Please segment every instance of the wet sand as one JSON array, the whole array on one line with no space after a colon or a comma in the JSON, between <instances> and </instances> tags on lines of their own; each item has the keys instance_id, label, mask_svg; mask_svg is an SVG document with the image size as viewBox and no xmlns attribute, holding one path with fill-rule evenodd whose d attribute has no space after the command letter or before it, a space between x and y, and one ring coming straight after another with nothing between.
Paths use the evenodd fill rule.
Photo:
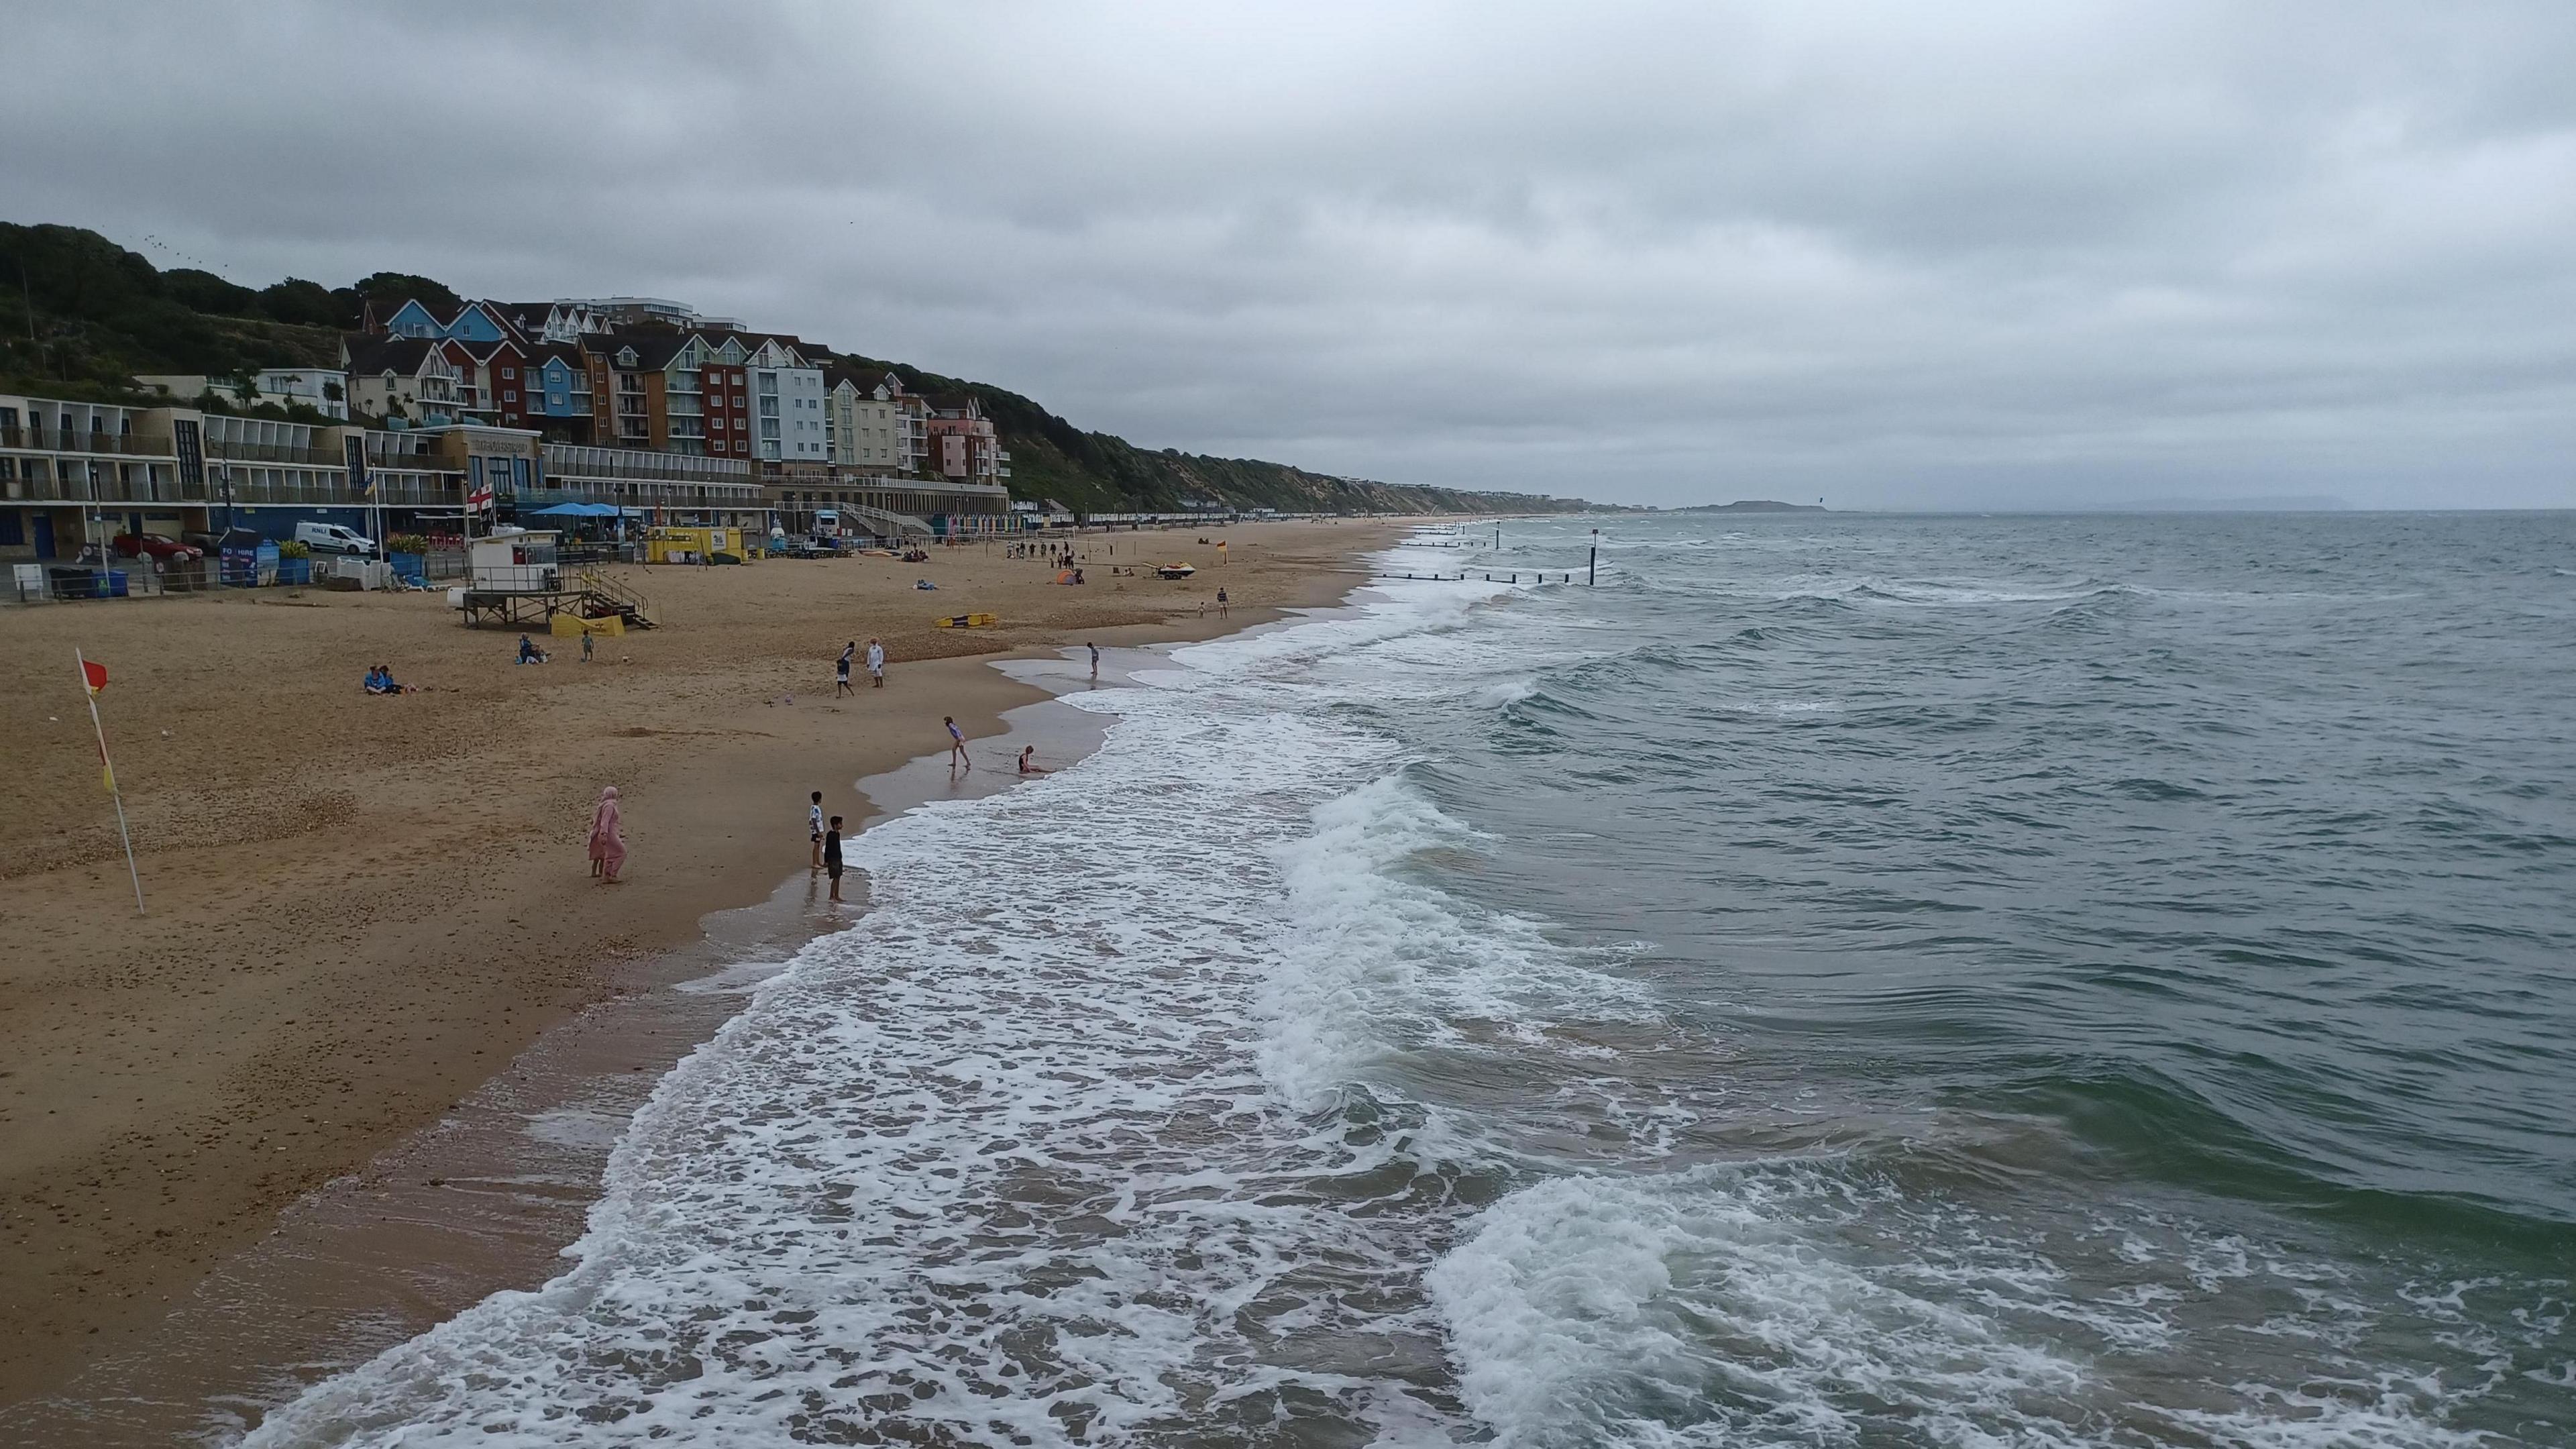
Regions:
<instances>
[{"instance_id":1,"label":"wet sand","mask_svg":"<svg viewBox=\"0 0 2576 1449\"><path fill-rule=\"evenodd\" d=\"M991 743L1003 714L1042 696L985 665L993 654L1091 638L1108 645L1227 632L1346 592L1350 556L1392 536L1392 524L1233 528L1232 562L1174 535L1089 537L1088 587L1054 587L1040 565L961 548L920 566L875 559L630 572L668 627L603 644L597 665L509 666L510 636L462 630L435 596L172 600L18 610L0 619L0 715L11 767L0 793L0 1134L0 1407L115 1377L149 1401L274 1393L277 1383L224 1386L177 1347L226 1332L180 1324L252 1259L340 1196L382 1209L373 1261L482 1263L423 1284L400 1322L441 1316L502 1282L539 1282L596 1181L596 1159L579 1140L543 1170L481 1173L526 1184L494 1197L508 1228L454 1209L468 1175L404 1168L527 1078L650 1081L729 1010L724 995L672 987L802 939L806 790L855 823L876 807L854 784L938 747L946 713L977 737L977 776L1007 779L1015 750ZM112 668L105 707L141 855L150 914L136 920L70 669L75 643ZM598 784L619 783L628 805L629 883L601 888L587 879L579 844ZM896 660L887 689L831 700L830 660L844 638L875 633ZM595 1049L549 1030L630 996L653 999L668 1021L598 1031ZM1202 564L1189 584L1107 577L1132 552ZM430 692L368 699L355 679L380 659ZM1006 620L995 632L931 629L931 615L991 609ZM613 1093L565 1119L567 1134L632 1108ZM702 945L701 917L762 901L758 912ZM1229 618L1196 611L1221 581L1239 603ZM317 1291L306 1317L351 1312ZM562 1071L522 1054L542 1037Z\"/></svg>"}]
</instances>

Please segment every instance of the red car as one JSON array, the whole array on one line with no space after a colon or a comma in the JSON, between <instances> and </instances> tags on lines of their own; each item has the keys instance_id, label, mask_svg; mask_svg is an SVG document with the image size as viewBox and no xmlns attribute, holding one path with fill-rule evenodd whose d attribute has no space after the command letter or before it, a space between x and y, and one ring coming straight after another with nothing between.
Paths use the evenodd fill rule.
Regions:
<instances>
[{"instance_id":1,"label":"red car","mask_svg":"<svg viewBox=\"0 0 2576 1449\"><path fill-rule=\"evenodd\" d=\"M160 535L148 534L120 534L112 540L113 548L119 555L130 558L148 554L151 558L164 563L189 563L204 557L201 550Z\"/></svg>"}]
</instances>

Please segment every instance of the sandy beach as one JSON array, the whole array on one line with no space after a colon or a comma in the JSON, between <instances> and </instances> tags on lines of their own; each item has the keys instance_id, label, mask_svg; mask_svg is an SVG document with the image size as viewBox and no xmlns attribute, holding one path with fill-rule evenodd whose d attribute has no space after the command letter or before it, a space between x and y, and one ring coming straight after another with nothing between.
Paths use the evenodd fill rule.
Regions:
<instances>
[{"instance_id":1,"label":"sandy beach","mask_svg":"<svg viewBox=\"0 0 2576 1449\"><path fill-rule=\"evenodd\" d=\"M1393 536L1399 525L1348 523L1231 527L1226 561L1194 532L1084 536L1086 586L1055 586L1046 567L984 545L943 551L921 566L877 558L622 571L665 627L601 643L597 663L514 667L511 635L462 629L439 595L282 594L31 608L0 615L0 721L10 766L0 790L0 1205L0 1407L49 1392L145 1333L213 1267L266 1233L286 1206L403 1142L504 1068L540 1035L611 988L617 964L694 939L706 914L760 901L806 865L805 795L817 788L854 829L871 808L852 783L943 747L942 715L988 740L1000 713L1043 696L987 666L994 655L1211 635L1340 598L1356 581L1352 556ZM102 703L140 859L147 913L138 919L71 663L75 646L112 671ZM588 879L580 843L601 785L618 784L626 802L627 883L606 889ZM831 663L844 641L881 636L892 660L887 686L834 700ZM1111 576L1111 566L1178 558L1201 567L1188 583ZM358 677L380 661L423 692L374 699ZM934 617L997 612L996 629L936 629ZM988 746L976 769L1009 774L1008 751ZM1235 606L1200 612L1222 584Z\"/></svg>"}]
</instances>

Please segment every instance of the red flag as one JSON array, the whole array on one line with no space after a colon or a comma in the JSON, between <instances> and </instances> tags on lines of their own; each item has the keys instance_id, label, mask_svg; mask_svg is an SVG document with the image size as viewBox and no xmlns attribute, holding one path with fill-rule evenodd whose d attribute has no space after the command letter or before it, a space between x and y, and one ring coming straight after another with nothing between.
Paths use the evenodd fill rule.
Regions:
<instances>
[{"instance_id":1,"label":"red flag","mask_svg":"<svg viewBox=\"0 0 2576 1449\"><path fill-rule=\"evenodd\" d=\"M88 692L93 695L105 688L108 681L108 671L104 665L93 661L82 660L82 667Z\"/></svg>"}]
</instances>

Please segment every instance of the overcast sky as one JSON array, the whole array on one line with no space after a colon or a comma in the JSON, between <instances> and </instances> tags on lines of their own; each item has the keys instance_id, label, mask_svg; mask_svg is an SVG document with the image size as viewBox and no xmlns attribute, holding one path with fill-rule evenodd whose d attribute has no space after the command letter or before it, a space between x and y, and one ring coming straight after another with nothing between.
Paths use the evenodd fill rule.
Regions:
<instances>
[{"instance_id":1,"label":"overcast sky","mask_svg":"<svg viewBox=\"0 0 2576 1449\"><path fill-rule=\"evenodd\" d=\"M2144 498L2334 494L2361 505L2576 506L2576 4L1714 4L854 5L113 4L1 0L0 219L87 224L165 265L200 264L250 286L293 274L335 286L389 268L509 300L639 292L1027 393L1077 423L1164 445L1380 477L1673 504L1769 496L1867 506L2097 505Z\"/></svg>"}]
</instances>

